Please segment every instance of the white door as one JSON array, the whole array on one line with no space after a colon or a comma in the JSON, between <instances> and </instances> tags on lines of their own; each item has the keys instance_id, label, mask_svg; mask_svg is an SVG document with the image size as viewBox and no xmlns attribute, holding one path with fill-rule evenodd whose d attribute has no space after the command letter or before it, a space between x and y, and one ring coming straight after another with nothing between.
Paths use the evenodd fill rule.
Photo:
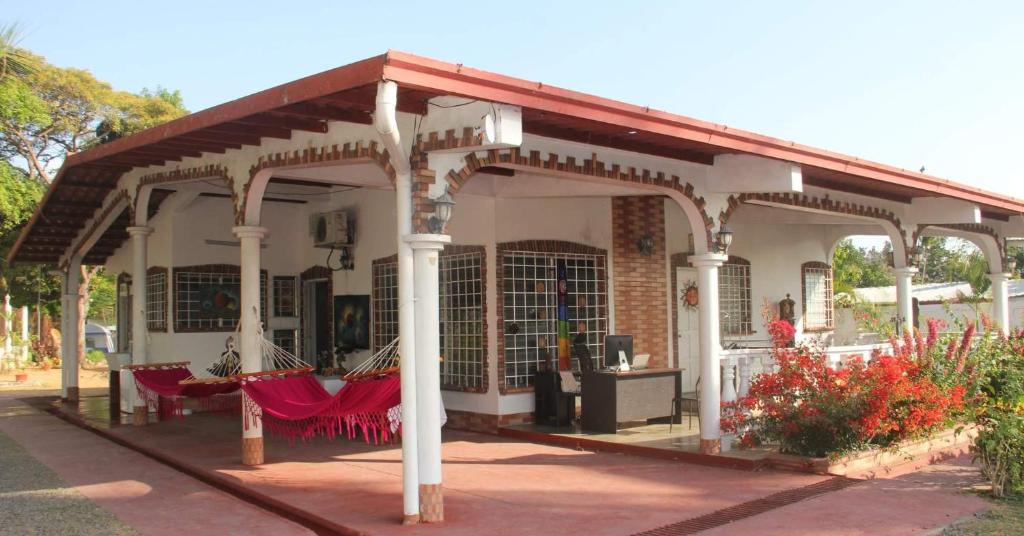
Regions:
<instances>
[{"instance_id":1,"label":"white door","mask_svg":"<svg viewBox=\"0 0 1024 536\"><path fill-rule=\"evenodd\" d=\"M700 374L699 367L699 314L696 308L689 305L686 297L688 287L697 283L697 271L692 268L679 267L676 272L677 290L677 326L678 338L675 345L678 359L678 367L682 369L682 391L687 392L695 392L697 380Z\"/></svg>"}]
</instances>

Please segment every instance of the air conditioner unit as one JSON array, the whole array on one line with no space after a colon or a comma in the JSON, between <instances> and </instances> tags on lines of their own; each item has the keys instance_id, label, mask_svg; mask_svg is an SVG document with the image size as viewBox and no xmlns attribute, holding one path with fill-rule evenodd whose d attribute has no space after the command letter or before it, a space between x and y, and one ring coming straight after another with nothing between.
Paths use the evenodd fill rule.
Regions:
<instances>
[{"instance_id":1,"label":"air conditioner unit","mask_svg":"<svg viewBox=\"0 0 1024 536\"><path fill-rule=\"evenodd\" d=\"M337 248L352 245L353 234L347 211L335 211L326 213L313 214L310 219L309 233L313 240L315 248Z\"/></svg>"}]
</instances>

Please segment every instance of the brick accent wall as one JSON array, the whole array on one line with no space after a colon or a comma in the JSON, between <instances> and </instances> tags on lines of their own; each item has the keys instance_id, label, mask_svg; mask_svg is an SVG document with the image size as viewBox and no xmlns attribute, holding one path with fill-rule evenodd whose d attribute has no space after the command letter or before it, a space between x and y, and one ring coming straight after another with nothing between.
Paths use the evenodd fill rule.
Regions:
<instances>
[{"instance_id":1,"label":"brick accent wall","mask_svg":"<svg viewBox=\"0 0 1024 536\"><path fill-rule=\"evenodd\" d=\"M664 205L664 198L660 196L634 196L630 197L616 197L612 199L613 258L615 324L617 333L634 335L634 352L650 354L650 366L663 367L669 364L666 302L667 296ZM649 256L639 250L637 243L645 234L653 237L654 247Z\"/></svg>"},{"instance_id":2,"label":"brick accent wall","mask_svg":"<svg viewBox=\"0 0 1024 536\"><path fill-rule=\"evenodd\" d=\"M446 409L448 421L445 428L482 433L496 434L500 427L532 423L534 419L534 412L500 415L488 414L465 411Z\"/></svg>"}]
</instances>

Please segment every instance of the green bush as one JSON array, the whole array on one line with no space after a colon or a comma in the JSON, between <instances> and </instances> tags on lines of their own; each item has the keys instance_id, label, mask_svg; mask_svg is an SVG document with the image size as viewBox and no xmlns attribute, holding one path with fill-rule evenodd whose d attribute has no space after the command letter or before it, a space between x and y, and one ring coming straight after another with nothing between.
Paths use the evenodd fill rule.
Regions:
<instances>
[{"instance_id":1,"label":"green bush","mask_svg":"<svg viewBox=\"0 0 1024 536\"><path fill-rule=\"evenodd\" d=\"M89 350L86 354L86 360L93 364L97 364L104 363L106 359L106 354L99 350Z\"/></svg>"},{"instance_id":2,"label":"green bush","mask_svg":"<svg viewBox=\"0 0 1024 536\"><path fill-rule=\"evenodd\" d=\"M1009 339L1002 339L992 365L987 372L978 401L976 422L979 426L979 434L973 445L974 460L980 463L983 474L991 483L993 495L1000 497L1024 493L1024 338L1019 334Z\"/></svg>"}]
</instances>

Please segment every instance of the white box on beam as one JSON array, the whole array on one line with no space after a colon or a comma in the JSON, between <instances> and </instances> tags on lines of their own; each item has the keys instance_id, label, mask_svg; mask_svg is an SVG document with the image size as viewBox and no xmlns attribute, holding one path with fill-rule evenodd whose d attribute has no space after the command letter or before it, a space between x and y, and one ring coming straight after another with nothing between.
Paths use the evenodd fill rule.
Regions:
<instances>
[{"instance_id":1,"label":"white box on beam","mask_svg":"<svg viewBox=\"0 0 1024 536\"><path fill-rule=\"evenodd\" d=\"M733 154L716 155L708 174L707 190L720 193L762 193L766 192L799 193L803 191L801 167L794 163L766 158L753 155Z\"/></svg>"}]
</instances>

